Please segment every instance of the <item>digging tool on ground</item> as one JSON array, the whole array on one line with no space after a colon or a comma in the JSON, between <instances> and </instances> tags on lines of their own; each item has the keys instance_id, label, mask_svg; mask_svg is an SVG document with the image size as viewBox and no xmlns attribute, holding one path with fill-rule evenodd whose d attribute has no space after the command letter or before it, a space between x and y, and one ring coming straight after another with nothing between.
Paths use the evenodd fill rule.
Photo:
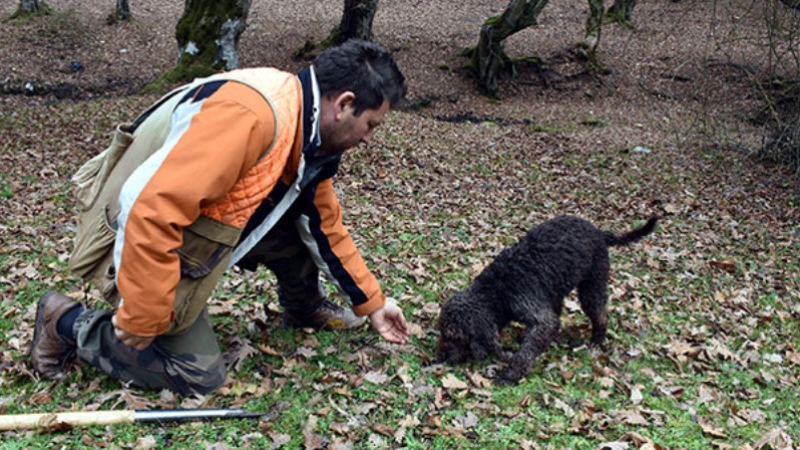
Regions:
<instances>
[{"instance_id":1,"label":"digging tool on ground","mask_svg":"<svg viewBox=\"0 0 800 450\"><path fill-rule=\"evenodd\" d=\"M5 415L0 415L0 431L23 430L37 429L45 431L57 431L70 429L77 426L122 424L129 423L173 422L188 421L197 421L217 419L249 419L258 418L266 414L250 412L240 409L197 409L195 410L120 410L86 411Z\"/></svg>"}]
</instances>

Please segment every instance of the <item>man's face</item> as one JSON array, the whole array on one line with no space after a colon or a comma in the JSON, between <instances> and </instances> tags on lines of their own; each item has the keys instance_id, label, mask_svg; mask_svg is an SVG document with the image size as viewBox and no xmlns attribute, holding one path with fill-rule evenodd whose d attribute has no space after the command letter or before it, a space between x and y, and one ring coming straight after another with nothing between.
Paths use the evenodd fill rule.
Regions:
<instances>
[{"instance_id":1,"label":"man's face","mask_svg":"<svg viewBox=\"0 0 800 450\"><path fill-rule=\"evenodd\" d=\"M352 93L344 93L329 102L330 111L323 111L320 123L320 131L322 143L320 151L327 154L341 154L361 143L369 144L374 130L382 121L390 106L388 99L377 109L366 109L356 116Z\"/></svg>"}]
</instances>

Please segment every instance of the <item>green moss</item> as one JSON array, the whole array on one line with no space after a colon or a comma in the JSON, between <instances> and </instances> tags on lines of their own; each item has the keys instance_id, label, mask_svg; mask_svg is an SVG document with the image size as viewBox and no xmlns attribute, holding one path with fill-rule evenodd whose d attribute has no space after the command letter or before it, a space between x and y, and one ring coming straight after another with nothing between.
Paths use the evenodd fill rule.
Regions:
<instances>
[{"instance_id":1,"label":"green moss","mask_svg":"<svg viewBox=\"0 0 800 450\"><path fill-rule=\"evenodd\" d=\"M53 11L48 5L42 3L36 11L26 11L20 8L19 8L12 14L8 17L2 21L3 23L14 20L51 15Z\"/></svg>"}]
</instances>

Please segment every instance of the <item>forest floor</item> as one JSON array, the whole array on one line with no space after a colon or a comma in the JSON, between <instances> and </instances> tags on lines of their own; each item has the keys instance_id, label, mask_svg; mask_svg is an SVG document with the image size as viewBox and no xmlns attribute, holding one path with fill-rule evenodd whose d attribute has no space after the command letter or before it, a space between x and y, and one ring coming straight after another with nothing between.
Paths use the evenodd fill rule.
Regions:
<instances>
[{"instance_id":1,"label":"forest floor","mask_svg":"<svg viewBox=\"0 0 800 450\"><path fill-rule=\"evenodd\" d=\"M27 361L37 298L53 287L90 302L97 300L66 267L75 223L69 177L84 161L106 147L114 125L131 119L158 96L138 94L144 85L172 67L178 54L173 33L184 2L132 1L133 22L108 22L113 2L65 0L51 3L56 13L32 20L0 22L0 377L0 411L6 414L71 410L236 407L270 412L261 421L87 428L52 434L9 432L2 435L3 448L97 447L128 448L454 448L754 448L790 449L800 442L800 262L800 191L795 173L752 157L770 136L760 124L764 96L754 82L768 73L773 58L762 40L770 2L641 1L633 13L632 27L606 26L599 55L609 74L589 77L572 51L582 38L587 6L583 0L550 2L536 25L509 38L505 49L513 57L540 56L543 66L517 65L515 76L502 79L500 99L485 98L458 69L466 62L459 52L475 43L483 20L505 9L506 1L381 1L374 26L377 41L392 50L409 83L409 98L417 108L390 112L369 146L348 152L336 181L346 223L387 294L404 308L414 340L407 346L386 345L368 328L346 333L281 330L272 275L229 274L209 305L231 376L222 390L204 397L177 398L169 393L149 393L114 382L84 366L60 383L36 378ZM602 351L586 348L588 323L571 295L562 316L565 338L552 346L518 387L498 388L490 382L504 362L493 358L457 367L434 363L438 309L456 290L464 288L494 256L537 223L561 214L579 215L606 229L625 231L652 215L662 216L657 232L637 245L612 251L610 340ZM306 41L321 41L340 19L341 2L300 1L254 2L238 54L243 67L269 65L296 72L310 63L291 57ZM521 329L513 326L501 336L510 350ZM0 18L14 13L14 1L0 5ZM777 16L797 21L788 9Z\"/></svg>"}]
</instances>

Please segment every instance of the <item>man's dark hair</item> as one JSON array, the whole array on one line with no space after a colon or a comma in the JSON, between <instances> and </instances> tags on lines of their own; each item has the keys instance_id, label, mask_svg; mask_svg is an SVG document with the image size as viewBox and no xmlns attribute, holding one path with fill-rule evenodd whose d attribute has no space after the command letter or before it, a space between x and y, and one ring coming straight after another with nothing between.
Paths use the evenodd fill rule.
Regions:
<instances>
[{"instance_id":1,"label":"man's dark hair","mask_svg":"<svg viewBox=\"0 0 800 450\"><path fill-rule=\"evenodd\" d=\"M366 109L379 109L386 99L392 108L399 106L403 100L407 89L404 77L398 68L390 53L380 45L374 43L356 39L351 39L342 44L327 49L317 56L313 63L314 72L322 95L327 97L351 90L355 94L354 107L356 116Z\"/></svg>"}]
</instances>

